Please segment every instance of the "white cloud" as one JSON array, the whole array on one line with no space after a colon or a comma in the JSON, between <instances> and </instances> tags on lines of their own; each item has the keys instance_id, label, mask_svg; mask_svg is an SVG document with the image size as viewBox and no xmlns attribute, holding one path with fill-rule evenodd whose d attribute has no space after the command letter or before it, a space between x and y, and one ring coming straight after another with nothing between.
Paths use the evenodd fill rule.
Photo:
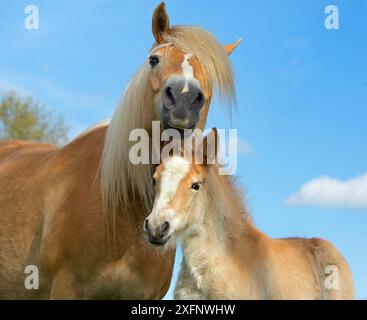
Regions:
<instances>
[{"instance_id":1,"label":"white cloud","mask_svg":"<svg viewBox=\"0 0 367 320\"><path fill-rule=\"evenodd\" d=\"M310 181L302 186L299 191L289 197L286 201L286 204L300 206L315 206L339 208L367 208L367 173L356 177L354 177L344 181L326 176L323 176Z\"/></svg>"}]
</instances>

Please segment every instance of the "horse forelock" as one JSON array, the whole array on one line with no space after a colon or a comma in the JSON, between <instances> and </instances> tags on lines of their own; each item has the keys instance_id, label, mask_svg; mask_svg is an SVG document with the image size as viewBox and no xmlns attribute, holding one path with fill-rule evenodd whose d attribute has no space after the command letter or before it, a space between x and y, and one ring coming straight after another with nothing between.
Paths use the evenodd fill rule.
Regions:
<instances>
[{"instance_id":1,"label":"horse forelock","mask_svg":"<svg viewBox=\"0 0 367 320\"><path fill-rule=\"evenodd\" d=\"M166 41L184 52L194 56L198 59L200 65L203 71L210 88L212 88L213 93L218 93L221 105L226 106L230 109L232 105L236 103L236 96L231 63L227 54L223 47L211 33L197 26L174 26L170 29L170 33L166 37Z\"/></svg>"}]
</instances>

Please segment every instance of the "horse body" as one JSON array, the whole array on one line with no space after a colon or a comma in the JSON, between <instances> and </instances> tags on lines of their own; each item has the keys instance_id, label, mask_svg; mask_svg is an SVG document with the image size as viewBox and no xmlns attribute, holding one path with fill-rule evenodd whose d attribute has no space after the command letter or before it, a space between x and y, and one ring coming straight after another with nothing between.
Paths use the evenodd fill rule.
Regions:
<instances>
[{"instance_id":1,"label":"horse body","mask_svg":"<svg viewBox=\"0 0 367 320\"><path fill-rule=\"evenodd\" d=\"M207 159L215 159L215 153L218 148L216 131L212 130L215 136L214 142L205 137L199 147L204 154L204 164L195 164L196 152L192 160L180 155L168 156L156 169L154 175L156 182L156 194L153 210L144 224L151 243L169 248L180 238L183 242L183 262L175 292L175 299L352 299L354 294L354 286L351 272L346 261L337 249L328 241L316 238L310 239L297 238L273 239L256 229L243 201L242 190L236 186L232 177L219 174L218 167Z\"/></svg>"},{"instance_id":2,"label":"horse body","mask_svg":"<svg viewBox=\"0 0 367 320\"><path fill-rule=\"evenodd\" d=\"M35 248L40 245L41 233L42 215L41 211L42 193L38 184L39 180L42 179L42 169L40 165L49 154L55 150L54 146L38 145L17 141L15 142L0 143L0 204L1 208L0 213L0 298L10 298L24 295L26 293L24 285L25 275L25 266L37 263L39 259L39 254ZM22 226L27 226L27 228L22 228ZM27 263L28 260L33 262Z\"/></svg>"},{"instance_id":3,"label":"horse body","mask_svg":"<svg viewBox=\"0 0 367 320\"><path fill-rule=\"evenodd\" d=\"M153 12L152 29L155 40L149 57L138 70L127 87L120 104L116 110L109 125L102 125L88 131L62 148L19 141L0 143L0 298L42 298L65 299L100 298L162 298L168 289L173 269L175 248L161 250L153 247L146 241L142 226L147 212L151 209L154 189L151 184L153 165L131 162L130 153L134 141L130 134L143 131L152 141L153 121L160 121L160 130L176 128L178 132L204 128L212 96L217 91L226 102L234 101L235 94L232 70L228 56L239 43L223 46L208 32L198 27L182 26L170 26L164 2ZM25 282L31 274L26 274L28 265L39 268L39 290L27 290ZM141 145L144 150L149 149L150 156L159 152L159 143L151 149L145 140Z\"/></svg>"},{"instance_id":4,"label":"horse body","mask_svg":"<svg viewBox=\"0 0 367 320\"><path fill-rule=\"evenodd\" d=\"M0 298L130 298L161 298L167 290L170 282L174 257L174 250L164 251L155 249L147 244L140 229L144 219L144 210L139 199L134 200L125 211L116 213L115 230L118 237L108 238L103 221L100 185L97 173L99 168L106 127L102 126L93 130L60 149L53 146L18 142L1 143L0 148L0 187L2 191L0 197L0 240L2 244L0 250ZM24 285L25 269L27 265L39 266L40 290L27 290ZM155 268L145 268L150 264Z\"/></svg>"}]
</instances>

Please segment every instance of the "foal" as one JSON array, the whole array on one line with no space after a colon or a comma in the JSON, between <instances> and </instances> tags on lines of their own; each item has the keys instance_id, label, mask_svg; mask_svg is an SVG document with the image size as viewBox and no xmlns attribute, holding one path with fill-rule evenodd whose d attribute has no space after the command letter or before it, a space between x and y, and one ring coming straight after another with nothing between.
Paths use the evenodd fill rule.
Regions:
<instances>
[{"instance_id":1,"label":"foal","mask_svg":"<svg viewBox=\"0 0 367 320\"><path fill-rule=\"evenodd\" d=\"M175 299L352 299L354 294L352 275L347 263L338 250L328 241L317 238L308 239L300 238L273 239L256 229L242 199L241 191L236 187L232 178L218 174L218 166L208 164L208 154L217 148L216 144L210 144L205 136L203 141L204 155L204 164L195 164L180 156L167 157L155 170L154 178L156 193L154 207L146 221L144 227L151 243L158 245L172 245L179 237L183 242L183 262L175 292Z\"/></svg>"}]
</instances>

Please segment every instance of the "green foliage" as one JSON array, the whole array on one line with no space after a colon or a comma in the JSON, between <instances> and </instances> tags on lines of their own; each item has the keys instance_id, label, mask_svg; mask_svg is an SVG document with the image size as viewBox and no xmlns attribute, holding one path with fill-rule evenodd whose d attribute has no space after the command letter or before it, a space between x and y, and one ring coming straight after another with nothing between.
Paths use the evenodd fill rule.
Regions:
<instances>
[{"instance_id":1,"label":"green foliage","mask_svg":"<svg viewBox=\"0 0 367 320\"><path fill-rule=\"evenodd\" d=\"M38 103L31 98L20 98L13 92L3 97L0 103L0 140L6 140L17 139L56 144L60 145L65 143L68 139L67 135L68 131L61 116L56 116L45 108L45 106Z\"/></svg>"}]
</instances>

